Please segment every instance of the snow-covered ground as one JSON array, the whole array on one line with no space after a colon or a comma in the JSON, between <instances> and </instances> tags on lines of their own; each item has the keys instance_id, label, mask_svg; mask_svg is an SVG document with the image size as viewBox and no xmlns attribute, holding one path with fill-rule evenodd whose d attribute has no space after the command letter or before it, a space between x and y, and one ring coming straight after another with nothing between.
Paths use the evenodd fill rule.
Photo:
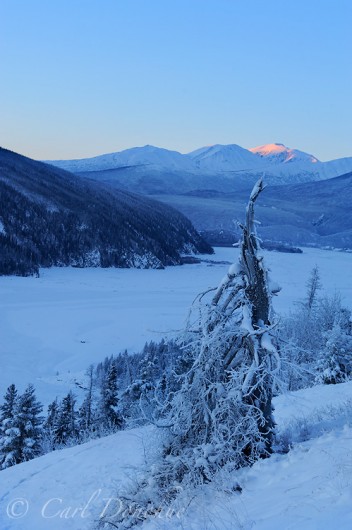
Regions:
<instances>
[{"instance_id":1,"label":"snow-covered ground","mask_svg":"<svg viewBox=\"0 0 352 530\"><path fill-rule=\"evenodd\" d=\"M46 404L57 396L63 396L72 385L79 391L75 381L79 383L83 373L90 363L100 361L106 356L118 353L126 348L130 351L140 350L147 340L158 340L164 335L182 327L189 307L197 293L218 284L227 271L228 264L205 263L168 268L164 270L108 269L84 269L64 268L42 269L40 278L0 277L0 357L4 368L0 374L0 387L2 395L9 384L14 383L22 390L30 382L34 383L39 398ZM345 304L352 308L352 254L314 249L305 249L303 254L264 253L268 264L272 270L272 278L282 286L282 292L273 300L277 311L281 313L289 310L293 302L304 296L306 282L313 267L319 265L323 285L326 292L331 294L336 290L341 292ZM215 256L209 256L210 260L231 262L237 259L238 250L224 248L216 250Z\"/></svg>"},{"instance_id":2,"label":"snow-covered ground","mask_svg":"<svg viewBox=\"0 0 352 530\"><path fill-rule=\"evenodd\" d=\"M189 306L197 293L217 284L226 273L228 264L204 263L162 270L78 269L43 269L40 278L0 278L1 306L0 331L0 350L3 369L0 376L0 388L4 390L13 381L21 389L30 381L35 384L40 399L46 402L64 394L90 363L127 348L131 351L141 348L146 340L158 340L164 334L182 327ZM231 478L242 486L242 494L220 494L208 485L187 500L187 511L171 518L165 513L143 525L144 530L175 529L206 530L217 529L304 530L352 529L352 382L334 386L321 386L275 398L275 416L280 436L286 446L293 446L288 454L276 454ZM109 505L118 511L126 507L120 495L127 483L143 465L156 440L154 427L122 432L79 446L55 452L0 472L0 529L5 530L88 530ZM313 267L318 264L326 293L340 291L345 304L352 308L352 254L306 249L303 254L265 253L272 277L284 288L274 302L278 312L288 311L294 301L304 297L306 281ZM238 251L230 249L218 249L212 261L234 261Z\"/></svg>"},{"instance_id":3,"label":"snow-covered ground","mask_svg":"<svg viewBox=\"0 0 352 530\"><path fill-rule=\"evenodd\" d=\"M289 428L296 439L289 454L275 454L270 459L258 462L251 468L241 470L231 480L242 486L242 494L219 493L210 485L189 496L186 509L171 518L166 511L142 526L143 530L240 530L331 530L349 530L352 526L352 382L332 386L320 386L275 398L276 417L279 433L285 433ZM0 486L0 529L7 530L87 530L99 519L109 505L114 513L126 509L128 504L121 495L126 484L143 465L155 435L153 426L123 432L76 447L58 451L2 471Z\"/></svg>"}]
</instances>

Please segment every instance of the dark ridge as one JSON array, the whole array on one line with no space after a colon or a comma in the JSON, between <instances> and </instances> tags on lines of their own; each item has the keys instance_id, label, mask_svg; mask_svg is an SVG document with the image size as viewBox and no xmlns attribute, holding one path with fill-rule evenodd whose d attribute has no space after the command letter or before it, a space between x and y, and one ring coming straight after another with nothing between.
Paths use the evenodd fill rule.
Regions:
<instances>
[{"instance_id":1,"label":"dark ridge","mask_svg":"<svg viewBox=\"0 0 352 530\"><path fill-rule=\"evenodd\" d=\"M198 253L212 253L212 249L201 237L187 218L172 207L127 191L112 189L41 162L35 161L0 147L0 274L28 275L38 273L39 267L68 266L84 267L88 266L117 267L161 268L182 263L181 254Z\"/></svg>"}]
</instances>

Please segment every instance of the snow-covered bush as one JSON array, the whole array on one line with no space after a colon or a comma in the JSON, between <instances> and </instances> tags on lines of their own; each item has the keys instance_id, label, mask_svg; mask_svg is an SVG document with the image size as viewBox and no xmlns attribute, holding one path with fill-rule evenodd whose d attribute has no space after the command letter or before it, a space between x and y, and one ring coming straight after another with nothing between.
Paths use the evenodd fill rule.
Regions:
<instances>
[{"instance_id":1,"label":"snow-covered bush","mask_svg":"<svg viewBox=\"0 0 352 530\"><path fill-rule=\"evenodd\" d=\"M295 390L323 382L328 383L341 382L349 378L352 373L352 341L351 312L342 305L341 297L336 293L331 296L318 297L318 291L321 287L318 268L314 267L307 285L307 294L305 299L297 304L295 310L290 313L288 317L281 319L280 328L283 373L283 377L289 390Z\"/></svg>"},{"instance_id":2,"label":"snow-covered bush","mask_svg":"<svg viewBox=\"0 0 352 530\"><path fill-rule=\"evenodd\" d=\"M344 382L352 376L352 335L347 333L345 329L342 328L340 323L335 323L332 329L324 333L323 336L326 341L325 346L320 353L318 358L316 367L318 372L316 379L318 383L333 384Z\"/></svg>"}]
</instances>

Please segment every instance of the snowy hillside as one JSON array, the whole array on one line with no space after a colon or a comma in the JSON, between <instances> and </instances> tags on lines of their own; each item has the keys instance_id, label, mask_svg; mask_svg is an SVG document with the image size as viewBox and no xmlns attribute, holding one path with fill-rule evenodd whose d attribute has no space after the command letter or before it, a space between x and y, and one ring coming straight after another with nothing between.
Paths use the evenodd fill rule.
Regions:
<instances>
[{"instance_id":1,"label":"snowy hillside","mask_svg":"<svg viewBox=\"0 0 352 530\"><path fill-rule=\"evenodd\" d=\"M347 157L339 159L330 161L322 164L319 169L319 173L323 179L331 178L348 173L352 171L352 157Z\"/></svg>"},{"instance_id":2,"label":"snowy hillside","mask_svg":"<svg viewBox=\"0 0 352 530\"><path fill-rule=\"evenodd\" d=\"M108 189L95 182L0 148L0 274L10 274L27 275L38 271L38 267L62 266L69 265L81 267L87 266L150 267L160 267L181 263L181 254L199 250L209 252L210 248L200 237L187 219L178 212L152 200L128 192Z\"/></svg>"},{"instance_id":3,"label":"snowy hillside","mask_svg":"<svg viewBox=\"0 0 352 530\"><path fill-rule=\"evenodd\" d=\"M180 530L186 528L190 530L299 530L349 530L352 525L352 480L350 471L352 455L351 439L352 435L352 382L338 385L320 386L280 396L274 400L275 414L279 434L293 443L288 454L275 454L269 459L261 461L231 477L231 482L240 484L242 493L218 493L210 484L184 498L179 511L173 517L165 510L139 527L145 530ZM126 486L148 459L158 434L153 426L118 433L80 446L53 452L32 461L1 471L0 496L1 503L0 524L2 530L86 530L93 527L109 507L120 513L129 506L123 495ZM231 484L227 476L229 490Z\"/></svg>"},{"instance_id":4,"label":"snowy hillside","mask_svg":"<svg viewBox=\"0 0 352 530\"><path fill-rule=\"evenodd\" d=\"M39 278L0 277L3 306L3 314L0 324L0 356L7 361L7 370L1 373L1 389L15 380L20 392L29 381L35 383L39 398L46 404L56 395L62 397L70 387L80 400L85 367L90 364L123 350L138 351L146 340L159 338L163 335L171 336L182 327L188 309L196 293L216 285L238 253L235 249L218 249L215 256L208 256L205 262L162 270L104 269L49 269ZM274 400L278 436L276 453L269 458L230 475L220 475L216 479L227 486L220 491L215 482L191 491L181 488L176 514L161 510L139 527L145 530L248 530L256 528L260 530L328 530L333 527L348 530L352 523L352 481L350 472L352 425L352 382L335 385L325 385L277 396ZM53 452L0 471L0 529L5 530L93 530L107 510L120 513L128 508L125 492L153 459L160 442L160 430L151 426L124 431L77 446ZM352 308L351 254L309 249L302 254L264 253L272 276L284 289L275 300L275 310L284 313L294 306L294 301L303 297L306 291L306 282L312 268L318 263L324 293L342 292L344 304Z\"/></svg>"},{"instance_id":5,"label":"snowy hillside","mask_svg":"<svg viewBox=\"0 0 352 530\"><path fill-rule=\"evenodd\" d=\"M265 241L280 242L295 246L311 246L352 249L352 213L350 205L350 199L352 187L352 172L348 174L327 180L281 186L268 186L263 195L263 199L257 208L259 225L258 234ZM243 212L247 191L239 189L230 194L209 191L180 194L154 195L160 200L178 209L187 216L212 245L231 245L239 236L236 222L243 220Z\"/></svg>"}]
</instances>

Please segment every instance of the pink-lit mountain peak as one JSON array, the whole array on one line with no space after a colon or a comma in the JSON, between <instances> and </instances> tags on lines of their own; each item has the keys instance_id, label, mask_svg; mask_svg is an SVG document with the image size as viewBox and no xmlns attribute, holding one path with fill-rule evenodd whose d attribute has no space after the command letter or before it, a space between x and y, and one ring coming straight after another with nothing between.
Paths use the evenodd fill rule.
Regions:
<instances>
[{"instance_id":1,"label":"pink-lit mountain peak","mask_svg":"<svg viewBox=\"0 0 352 530\"><path fill-rule=\"evenodd\" d=\"M271 162L283 163L298 162L302 162L317 163L318 159L312 155L296 149L292 149L288 147L281 143L272 143L270 144L266 144L249 149L252 153Z\"/></svg>"}]
</instances>

